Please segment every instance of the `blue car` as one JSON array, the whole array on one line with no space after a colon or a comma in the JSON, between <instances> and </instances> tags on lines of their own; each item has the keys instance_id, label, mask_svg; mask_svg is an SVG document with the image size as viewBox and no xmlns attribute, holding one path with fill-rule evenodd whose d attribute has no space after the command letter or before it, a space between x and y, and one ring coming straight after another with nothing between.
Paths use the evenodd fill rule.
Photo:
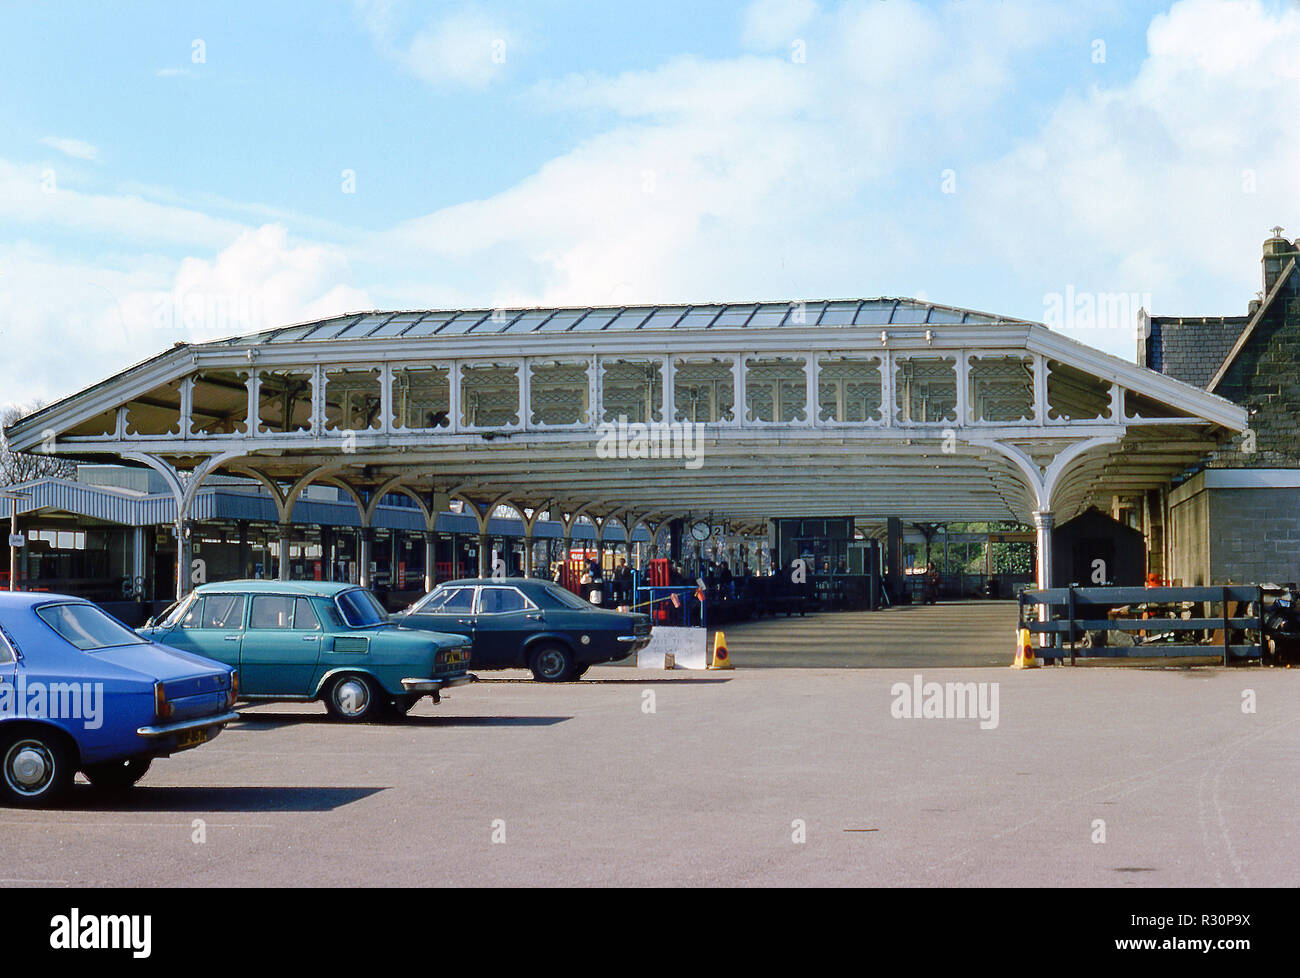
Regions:
<instances>
[{"instance_id":1,"label":"blue car","mask_svg":"<svg viewBox=\"0 0 1300 978\"><path fill-rule=\"evenodd\" d=\"M155 759L195 747L212 739L239 715L231 710L239 691L234 671L221 663L159 645L140 636L95 605L80 598L49 594L2 592L0 596L0 804L37 808L53 804L70 788L79 769L96 788L122 789L137 783Z\"/></svg>"}]
</instances>

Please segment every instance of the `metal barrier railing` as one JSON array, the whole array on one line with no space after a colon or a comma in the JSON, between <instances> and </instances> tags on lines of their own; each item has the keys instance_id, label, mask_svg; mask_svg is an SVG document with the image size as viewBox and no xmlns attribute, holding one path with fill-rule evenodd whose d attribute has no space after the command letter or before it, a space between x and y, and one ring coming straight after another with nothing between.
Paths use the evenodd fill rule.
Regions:
<instances>
[{"instance_id":1,"label":"metal barrier railing","mask_svg":"<svg viewBox=\"0 0 1300 978\"><path fill-rule=\"evenodd\" d=\"M1184 587L1072 587L1022 591L1019 601L1019 627L1037 635L1050 636L1050 643L1038 652L1044 660L1068 657L1111 657L1220 656L1225 666L1235 659L1262 658L1264 639L1263 587L1256 585ZM1177 637L1194 633L1212 633L1214 645L1200 641L1154 641L1129 645L1083 644L1086 635L1110 631L1139 635L1146 632ZM1111 617L1109 611L1131 606L1140 617ZM1218 614L1209 613L1213 605L1221 606ZM1195 604L1204 606L1198 615Z\"/></svg>"},{"instance_id":2,"label":"metal barrier railing","mask_svg":"<svg viewBox=\"0 0 1300 978\"><path fill-rule=\"evenodd\" d=\"M632 610L650 614L653 624L672 624L687 627L705 627L705 602L700 600L698 585L685 586L637 586L634 591L636 598Z\"/></svg>"}]
</instances>

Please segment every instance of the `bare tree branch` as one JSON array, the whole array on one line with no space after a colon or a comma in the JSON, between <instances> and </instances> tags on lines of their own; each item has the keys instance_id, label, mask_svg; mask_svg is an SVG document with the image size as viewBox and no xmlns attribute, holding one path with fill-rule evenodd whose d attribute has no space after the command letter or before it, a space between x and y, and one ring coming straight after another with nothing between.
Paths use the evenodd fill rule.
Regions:
<instances>
[{"instance_id":1,"label":"bare tree branch","mask_svg":"<svg viewBox=\"0 0 1300 978\"><path fill-rule=\"evenodd\" d=\"M75 464L56 455L37 453L12 453L5 438L0 441L0 485L12 485L45 477L74 478L76 473ZM0 411L0 426L7 427L22 418L38 410L44 405L40 401L27 405L11 405Z\"/></svg>"}]
</instances>

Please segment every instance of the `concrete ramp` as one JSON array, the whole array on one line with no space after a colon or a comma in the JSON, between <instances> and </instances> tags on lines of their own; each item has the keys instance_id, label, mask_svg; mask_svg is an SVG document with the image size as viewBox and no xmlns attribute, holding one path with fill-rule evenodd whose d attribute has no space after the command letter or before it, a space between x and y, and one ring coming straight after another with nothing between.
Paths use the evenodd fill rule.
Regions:
<instances>
[{"instance_id":1,"label":"concrete ramp","mask_svg":"<svg viewBox=\"0 0 1300 978\"><path fill-rule=\"evenodd\" d=\"M738 669L763 667L870 668L917 668L1009 666L1014 658L1018 606L1016 601L964 601L925 605L904 605L871 612L827 612L800 616L768 618L723 626L732 660Z\"/></svg>"}]
</instances>

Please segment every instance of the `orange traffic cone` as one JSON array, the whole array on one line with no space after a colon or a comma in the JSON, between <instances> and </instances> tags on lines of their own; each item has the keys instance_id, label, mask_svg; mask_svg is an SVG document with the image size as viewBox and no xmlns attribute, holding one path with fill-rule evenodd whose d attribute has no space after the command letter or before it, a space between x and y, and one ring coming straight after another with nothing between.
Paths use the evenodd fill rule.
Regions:
<instances>
[{"instance_id":1,"label":"orange traffic cone","mask_svg":"<svg viewBox=\"0 0 1300 978\"><path fill-rule=\"evenodd\" d=\"M708 667L712 670L733 669L734 667L729 657L726 645L725 634L719 630L715 635L715 640L712 659Z\"/></svg>"},{"instance_id":2,"label":"orange traffic cone","mask_svg":"<svg viewBox=\"0 0 1300 978\"><path fill-rule=\"evenodd\" d=\"M1037 668L1041 665L1035 656L1033 648L1031 634L1028 629L1021 628L1017 630L1017 648L1012 669L1030 669Z\"/></svg>"}]
</instances>

